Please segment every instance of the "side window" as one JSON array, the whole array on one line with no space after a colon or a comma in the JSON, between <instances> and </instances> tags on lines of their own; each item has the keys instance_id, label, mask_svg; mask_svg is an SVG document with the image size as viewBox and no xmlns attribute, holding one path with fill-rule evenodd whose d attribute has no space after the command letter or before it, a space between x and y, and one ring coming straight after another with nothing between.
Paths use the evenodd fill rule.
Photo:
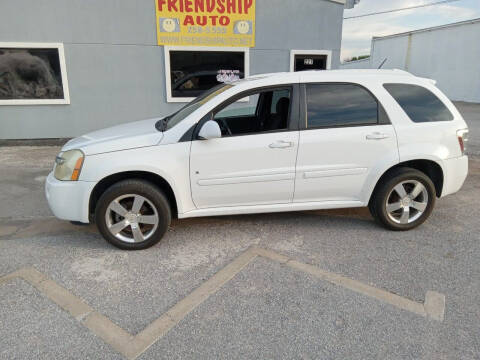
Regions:
<instances>
[{"instance_id":1,"label":"side window","mask_svg":"<svg viewBox=\"0 0 480 360\"><path fill-rule=\"evenodd\" d=\"M217 112L215 116L215 119L227 118L243 116L255 116L258 105L259 99L260 97L258 93L253 95L249 96L249 102L234 102Z\"/></svg>"},{"instance_id":2,"label":"side window","mask_svg":"<svg viewBox=\"0 0 480 360\"><path fill-rule=\"evenodd\" d=\"M279 131L288 129L292 90L291 87L271 90L264 90L243 95L249 97L249 103L238 102L228 103L214 113L214 119L219 125L222 131L222 136L230 136L251 134L274 131Z\"/></svg>"},{"instance_id":3,"label":"side window","mask_svg":"<svg viewBox=\"0 0 480 360\"><path fill-rule=\"evenodd\" d=\"M273 93L271 105L271 114L277 114L278 112L277 107L281 105L279 105L279 100L283 98L288 98L290 101L290 92L287 88L286 90L282 90L274 91Z\"/></svg>"},{"instance_id":4,"label":"side window","mask_svg":"<svg viewBox=\"0 0 480 360\"><path fill-rule=\"evenodd\" d=\"M426 122L448 121L453 120L453 116L443 102L434 94L429 90L421 86L408 84L384 84L384 87L402 108L412 121L417 123Z\"/></svg>"},{"instance_id":5,"label":"side window","mask_svg":"<svg viewBox=\"0 0 480 360\"><path fill-rule=\"evenodd\" d=\"M365 89L359 85L351 84L307 84L307 128L335 127L344 126L373 125L378 123L378 104L376 99Z\"/></svg>"}]
</instances>

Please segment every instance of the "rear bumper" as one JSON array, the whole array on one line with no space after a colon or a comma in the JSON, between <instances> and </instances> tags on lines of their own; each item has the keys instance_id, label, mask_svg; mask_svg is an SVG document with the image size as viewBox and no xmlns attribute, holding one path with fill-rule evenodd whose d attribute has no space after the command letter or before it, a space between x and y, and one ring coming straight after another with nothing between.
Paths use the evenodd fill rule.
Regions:
<instances>
[{"instance_id":1,"label":"rear bumper","mask_svg":"<svg viewBox=\"0 0 480 360\"><path fill-rule=\"evenodd\" d=\"M444 173L444 183L442 193L442 197L458 192L460 190L464 183L468 173L468 158L466 155L461 157L445 160L443 161Z\"/></svg>"},{"instance_id":2,"label":"rear bumper","mask_svg":"<svg viewBox=\"0 0 480 360\"><path fill-rule=\"evenodd\" d=\"M50 208L55 216L60 219L65 220L76 221L84 223L89 223L89 205L90 195L96 183L95 182L75 181L60 181L54 178L52 171L47 178L45 186L45 193Z\"/></svg>"}]
</instances>

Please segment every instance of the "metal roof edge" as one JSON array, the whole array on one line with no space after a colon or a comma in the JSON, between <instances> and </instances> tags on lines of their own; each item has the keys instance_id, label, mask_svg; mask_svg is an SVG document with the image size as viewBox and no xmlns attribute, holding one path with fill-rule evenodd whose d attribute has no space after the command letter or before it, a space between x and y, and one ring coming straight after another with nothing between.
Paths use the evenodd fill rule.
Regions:
<instances>
[{"instance_id":1,"label":"metal roof edge","mask_svg":"<svg viewBox=\"0 0 480 360\"><path fill-rule=\"evenodd\" d=\"M447 24L432 27L413 30L405 32L388 35L375 37L377 36L372 37L372 41L379 40L387 39L389 38L405 36L412 34L437 30L443 29L451 27L459 26L463 25L476 23L480 22L480 18L476 18L474 19L466 20L458 22Z\"/></svg>"}]
</instances>

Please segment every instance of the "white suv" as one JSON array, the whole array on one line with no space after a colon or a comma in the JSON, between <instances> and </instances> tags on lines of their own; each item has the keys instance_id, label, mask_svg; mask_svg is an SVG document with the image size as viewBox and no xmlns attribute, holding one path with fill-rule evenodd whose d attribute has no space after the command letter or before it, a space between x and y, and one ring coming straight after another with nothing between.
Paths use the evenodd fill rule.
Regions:
<instances>
[{"instance_id":1,"label":"white suv","mask_svg":"<svg viewBox=\"0 0 480 360\"><path fill-rule=\"evenodd\" d=\"M58 218L86 223L94 221L107 241L122 249L144 249L157 243L166 232L172 217L178 218L368 206L373 216L382 224L391 230L409 230L421 224L429 217L437 198L458 192L468 173L468 161L465 151L468 130L462 116L432 80L420 78L399 70L347 70L260 75L212 89L170 116L127 124L91 133L68 142L56 159L56 164L46 183L46 196L53 212Z\"/></svg>"}]
</instances>

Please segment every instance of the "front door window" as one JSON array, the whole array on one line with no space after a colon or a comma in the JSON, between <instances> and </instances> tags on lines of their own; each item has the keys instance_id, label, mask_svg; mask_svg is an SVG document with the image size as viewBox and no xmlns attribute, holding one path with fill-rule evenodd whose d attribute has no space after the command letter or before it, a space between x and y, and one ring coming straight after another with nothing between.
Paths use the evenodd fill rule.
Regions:
<instances>
[{"instance_id":1,"label":"front door window","mask_svg":"<svg viewBox=\"0 0 480 360\"><path fill-rule=\"evenodd\" d=\"M228 103L214 114L214 119L219 125L222 130L222 136L230 136L247 135L266 132L287 130L291 104L291 88L279 88L281 89L263 90L249 95L249 103L236 102Z\"/></svg>"}]
</instances>

